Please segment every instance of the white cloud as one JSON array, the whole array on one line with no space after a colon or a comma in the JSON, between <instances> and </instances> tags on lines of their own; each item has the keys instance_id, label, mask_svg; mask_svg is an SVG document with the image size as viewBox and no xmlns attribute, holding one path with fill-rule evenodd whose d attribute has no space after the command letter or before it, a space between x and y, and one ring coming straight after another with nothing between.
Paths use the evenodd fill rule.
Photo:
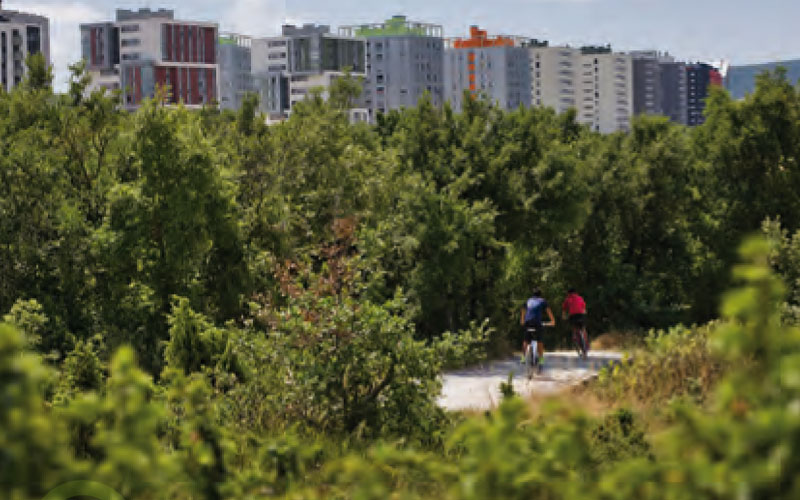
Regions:
<instances>
[{"instance_id":1,"label":"white cloud","mask_svg":"<svg viewBox=\"0 0 800 500\"><path fill-rule=\"evenodd\" d=\"M280 28L286 19L286 6L284 0L233 0L231 5L223 11L220 21L221 29L225 31L231 31L252 36L265 36L274 35L280 32Z\"/></svg>"}]
</instances>

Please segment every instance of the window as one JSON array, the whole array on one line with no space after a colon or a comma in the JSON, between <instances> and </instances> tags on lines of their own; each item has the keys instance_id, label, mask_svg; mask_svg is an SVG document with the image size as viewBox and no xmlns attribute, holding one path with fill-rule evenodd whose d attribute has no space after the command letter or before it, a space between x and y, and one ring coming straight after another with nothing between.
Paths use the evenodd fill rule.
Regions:
<instances>
[{"instance_id":1,"label":"window","mask_svg":"<svg viewBox=\"0 0 800 500\"><path fill-rule=\"evenodd\" d=\"M138 46L141 44L141 40L137 38L132 38L134 39L123 39L121 42L121 46L124 47L129 47Z\"/></svg>"},{"instance_id":2,"label":"window","mask_svg":"<svg viewBox=\"0 0 800 500\"><path fill-rule=\"evenodd\" d=\"M132 61L139 60L140 58L140 54L138 53L131 53L127 54L123 54L122 56L122 60L128 61Z\"/></svg>"},{"instance_id":3,"label":"window","mask_svg":"<svg viewBox=\"0 0 800 500\"><path fill-rule=\"evenodd\" d=\"M281 47L286 46L286 41L282 40L278 40L280 41L272 41L268 42L267 46L271 48L276 47Z\"/></svg>"},{"instance_id":4,"label":"window","mask_svg":"<svg viewBox=\"0 0 800 500\"><path fill-rule=\"evenodd\" d=\"M121 26L120 30L122 33L126 33L139 32L141 27L137 24L133 25L125 25Z\"/></svg>"}]
</instances>

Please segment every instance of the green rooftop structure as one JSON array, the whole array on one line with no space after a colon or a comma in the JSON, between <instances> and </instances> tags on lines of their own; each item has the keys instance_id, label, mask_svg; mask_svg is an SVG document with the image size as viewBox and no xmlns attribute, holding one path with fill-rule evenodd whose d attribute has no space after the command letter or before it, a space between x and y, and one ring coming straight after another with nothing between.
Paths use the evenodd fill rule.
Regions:
<instances>
[{"instance_id":1,"label":"green rooftop structure","mask_svg":"<svg viewBox=\"0 0 800 500\"><path fill-rule=\"evenodd\" d=\"M339 27L339 35L366 40L366 66L367 74L363 81L363 90L360 100L361 107L367 110L370 122L374 122L379 114L398 109L415 107L422 97L427 95L435 106L442 106L444 97L444 42L442 25L409 21L406 16L396 15L382 23L354 25Z\"/></svg>"},{"instance_id":2,"label":"green rooftop structure","mask_svg":"<svg viewBox=\"0 0 800 500\"><path fill-rule=\"evenodd\" d=\"M443 30L441 25L426 23L408 21L405 15L396 15L382 23L365 24L352 26L347 26L339 28L339 34L345 36L352 36L365 38L395 36L417 36L442 37Z\"/></svg>"}]
</instances>

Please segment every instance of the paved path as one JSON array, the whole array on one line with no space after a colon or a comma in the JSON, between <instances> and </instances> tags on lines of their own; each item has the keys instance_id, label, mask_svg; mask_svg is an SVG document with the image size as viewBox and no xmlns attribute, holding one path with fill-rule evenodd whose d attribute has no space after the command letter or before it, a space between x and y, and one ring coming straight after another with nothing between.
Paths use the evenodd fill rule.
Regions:
<instances>
[{"instance_id":1,"label":"paved path","mask_svg":"<svg viewBox=\"0 0 800 500\"><path fill-rule=\"evenodd\" d=\"M621 361L622 353L608 351L595 351L590 353L588 360L580 360L574 352L552 352L545 355L545 371L529 381L526 376L524 366L520 364L519 357L497 361L487 362L475 367L447 373L443 376L443 391L438 401L440 406L451 411L468 409L481 410L494 408L499 404L501 397L499 387L501 383L507 381L509 373L513 373L513 384L515 392L523 396L553 393L592 377L603 367Z\"/></svg>"}]
</instances>

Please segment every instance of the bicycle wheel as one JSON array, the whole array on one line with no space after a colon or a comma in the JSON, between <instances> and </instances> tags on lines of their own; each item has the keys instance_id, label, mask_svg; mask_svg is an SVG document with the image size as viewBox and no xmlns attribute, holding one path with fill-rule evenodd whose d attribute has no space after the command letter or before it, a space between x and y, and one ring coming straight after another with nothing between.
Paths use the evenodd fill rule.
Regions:
<instances>
[{"instance_id":1,"label":"bicycle wheel","mask_svg":"<svg viewBox=\"0 0 800 500\"><path fill-rule=\"evenodd\" d=\"M586 332L582 331L580 336L582 345L583 355L584 359L588 359L588 352L589 348L588 335Z\"/></svg>"},{"instance_id":2,"label":"bicycle wheel","mask_svg":"<svg viewBox=\"0 0 800 500\"><path fill-rule=\"evenodd\" d=\"M573 346L579 358L583 358L583 353L582 336L573 331L572 336Z\"/></svg>"},{"instance_id":3,"label":"bicycle wheel","mask_svg":"<svg viewBox=\"0 0 800 500\"><path fill-rule=\"evenodd\" d=\"M536 355L535 348L532 342L528 347L526 354L526 364L527 376L529 380L533 378L536 370Z\"/></svg>"}]
</instances>

